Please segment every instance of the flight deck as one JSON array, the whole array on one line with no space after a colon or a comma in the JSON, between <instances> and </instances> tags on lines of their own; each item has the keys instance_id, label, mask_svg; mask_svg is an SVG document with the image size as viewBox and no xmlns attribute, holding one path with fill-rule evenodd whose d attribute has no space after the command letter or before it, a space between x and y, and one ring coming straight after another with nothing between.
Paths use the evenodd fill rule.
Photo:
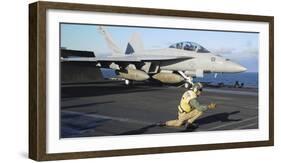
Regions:
<instances>
[{"instance_id":1,"label":"flight deck","mask_svg":"<svg viewBox=\"0 0 281 163\"><path fill-rule=\"evenodd\" d=\"M101 81L81 84L61 84L61 110L60 119L61 129L60 134L62 139L63 138L102 136L127 135L165 133L192 132L226 130L258 129L258 90L254 88L212 88L204 87L203 93L198 99L199 103L206 105L212 102L217 103L217 108L213 110L208 110L195 122L199 124L199 128L186 130L184 127L175 128L171 127L160 127L155 125L155 123L169 120L177 118L177 106L182 95L186 90L185 88L172 86L159 86L151 85L141 82L135 82L133 86L129 87L124 85L123 81Z\"/></svg>"}]
</instances>

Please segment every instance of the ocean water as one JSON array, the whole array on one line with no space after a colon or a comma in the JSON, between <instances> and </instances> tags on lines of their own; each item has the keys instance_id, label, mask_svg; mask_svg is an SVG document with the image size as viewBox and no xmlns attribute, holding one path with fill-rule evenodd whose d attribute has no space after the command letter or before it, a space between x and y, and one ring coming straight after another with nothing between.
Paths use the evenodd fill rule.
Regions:
<instances>
[{"instance_id":1,"label":"ocean water","mask_svg":"<svg viewBox=\"0 0 281 163\"><path fill-rule=\"evenodd\" d=\"M204 77L202 78L195 78L194 81L205 82L209 82L212 84L216 85L220 83L222 83L225 85L234 85L237 80L240 84L243 83L244 83L244 87L258 88L258 72L244 72L242 73L224 73L222 74L218 73L216 77L216 79L214 74L204 74Z\"/></svg>"},{"instance_id":2,"label":"ocean water","mask_svg":"<svg viewBox=\"0 0 281 163\"><path fill-rule=\"evenodd\" d=\"M219 85L217 84L222 83L225 85L234 85L237 80L240 84L243 83L244 83L244 87L258 88L258 72L245 72L241 73L222 73L224 74L218 73L216 77L215 78L215 74L204 74L204 77L202 78L194 78L194 81L197 82L207 82L210 84L215 85ZM104 78L109 78L116 77L114 70L108 69L101 69L102 73Z\"/></svg>"}]
</instances>

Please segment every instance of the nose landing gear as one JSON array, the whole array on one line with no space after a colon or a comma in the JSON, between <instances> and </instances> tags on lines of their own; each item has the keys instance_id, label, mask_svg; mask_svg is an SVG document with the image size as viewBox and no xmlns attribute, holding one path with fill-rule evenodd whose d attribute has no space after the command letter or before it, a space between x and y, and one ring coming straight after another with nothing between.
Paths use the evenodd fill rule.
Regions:
<instances>
[{"instance_id":1,"label":"nose landing gear","mask_svg":"<svg viewBox=\"0 0 281 163\"><path fill-rule=\"evenodd\" d=\"M191 76L187 76L183 73L185 72L179 71L178 72L185 80L185 82L183 86L188 89L191 88L194 83L193 82L193 78Z\"/></svg>"}]
</instances>

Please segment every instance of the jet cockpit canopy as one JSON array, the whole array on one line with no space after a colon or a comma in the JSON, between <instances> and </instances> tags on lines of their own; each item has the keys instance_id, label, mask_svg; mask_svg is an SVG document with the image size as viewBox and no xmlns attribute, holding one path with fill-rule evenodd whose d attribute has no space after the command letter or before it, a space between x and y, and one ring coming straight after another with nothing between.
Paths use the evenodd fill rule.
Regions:
<instances>
[{"instance_id":1,"label":"jet cockpit canopy","mask_svg":"<svg viewBox=\"0 0 281 163\"><path fill-rule=\"evenodd\" d=\"M181 42L174 44L168 47L170 48L183 49L181 50L193 51L201 53L209 53L209 51L202 46L198 44L193 42L189 42L185 41L186 42Z\"/></svg>"}]
</instances>

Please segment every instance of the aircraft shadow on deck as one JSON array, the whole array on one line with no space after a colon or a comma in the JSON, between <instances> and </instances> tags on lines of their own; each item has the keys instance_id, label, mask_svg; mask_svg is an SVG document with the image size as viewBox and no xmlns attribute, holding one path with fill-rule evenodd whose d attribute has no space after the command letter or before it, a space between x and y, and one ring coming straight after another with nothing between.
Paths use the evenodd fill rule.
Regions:
<instances>
[{"instance_id":1,"label":"aircraft shadow on deck","mask_svg":"<svg viewBox=\"0 0 281 163\"><path fill-rule=\"evenodd\" d=\"M240 119L231 119L230 116L236 114L240 113L240 111L235 111L231 112L227 113L227 112L215 114L213 115L207 116L203 118L197 120L196 123L198 123L199 125L210 124L208 123L219 122L217 121L222 122L228 122L239 121L243 120L239 118Z\"/></svg>"},{"instance_id":2,"label":"aircraft shadow on deck","mask_svg":"<svg viewBox=\"0 0 281 163\"><path fill-rule=\"evenodd\" d=\"M240 111L234 111L232 112L227 113L227 112L215 114L213 115L207 116L203 118L199 119L196 121L194 122L196 123L200 126L199 127L203 125L212 123L217 122L234 122L243 120L241 118L237 119L231 119L230 116L236 114L240 113ZM179 132L191 132L197 129L198 128L191 128L189 129L185 129Z\"/></svg>"},{"instance_id":3,"label":"aircraft shadow on deck","mask_svg":"<svg viewBox=\"0 0 281 163\"><path fill-rule=\"evenodd\" d=\"M195 122L199 124L199 128L202 125L217 122L229 122L240 121L243 119L231 119L230 116L236 114L240 113L240 111L233 111L235 112L225 113L221 113L213 115L208 116L197 120L197 121ZM152 124L141 128L129 131L124 132L117 135L134 135L146 133L149 129L156 127L158 127L154 124ZM174 132L190 132L195 131L198 127L196 128L190 128L178 131L175 130ZM164 133L166 132L161 132Z\"/></svg>"},{"instance_id":4,"label":"aircraft shadow on deck","mask_svg":"<svg viewBox=\"0 0 281 163\"><path fill-rule=\"evenodd\" d=\"M82 137L86 137L90 135L86 132L88 131L92 131L103 124L108 121L110 121L110 119L98 118L94 118L82 116L78 114L69 112L62 112L61 114L61 118L62 120L60 124L60 137L63 138ZM80 122L78 123L73 124L71 120L73 120L74 118L76 122Z\"/></svg>"},{"instance_id":5,"label":"aircraft shadow on deck","mask_svg":"<svg viewBox=\"0 0 281 163\"><path fill-rule=\"evenodd\" d=\"M122 85L106 86L96 86L88 85L90 86L85 86L81 87L77 86L69 87L61 87L61 98L81 97L96 96L108 95L117 94L125 94L133 92L146 92L160 90L156 88L151 88L149 89L141 87L133 86L129 88L126 88L128 87Z\"/></svg>"},{"instance_id":6,"label":"aircraft shadow on deck","mask_svg":"<svg viewBox=\"0 0 281 163\"><path fill-rule=\"evenodd\" d=\"M138 129L127 131L116 135L135 135L142 134L146 132L151 128L158 127L154 124L152 124Z\"/></svg>"},{"instance_id":7,"label":"aircraft shadow on deck","mask_svg":"<svg viewBox=\"0 0 281 163\"><path fill-rule=\"evenodd\" d=\"M116 102L114 101L105 101L103 102L97 102L93 103L81 104L75 105L65 106L61 106L61 109L68 109L77 108L86 107L100 105L112 103Z\"/></svg>"}]
</instances>

